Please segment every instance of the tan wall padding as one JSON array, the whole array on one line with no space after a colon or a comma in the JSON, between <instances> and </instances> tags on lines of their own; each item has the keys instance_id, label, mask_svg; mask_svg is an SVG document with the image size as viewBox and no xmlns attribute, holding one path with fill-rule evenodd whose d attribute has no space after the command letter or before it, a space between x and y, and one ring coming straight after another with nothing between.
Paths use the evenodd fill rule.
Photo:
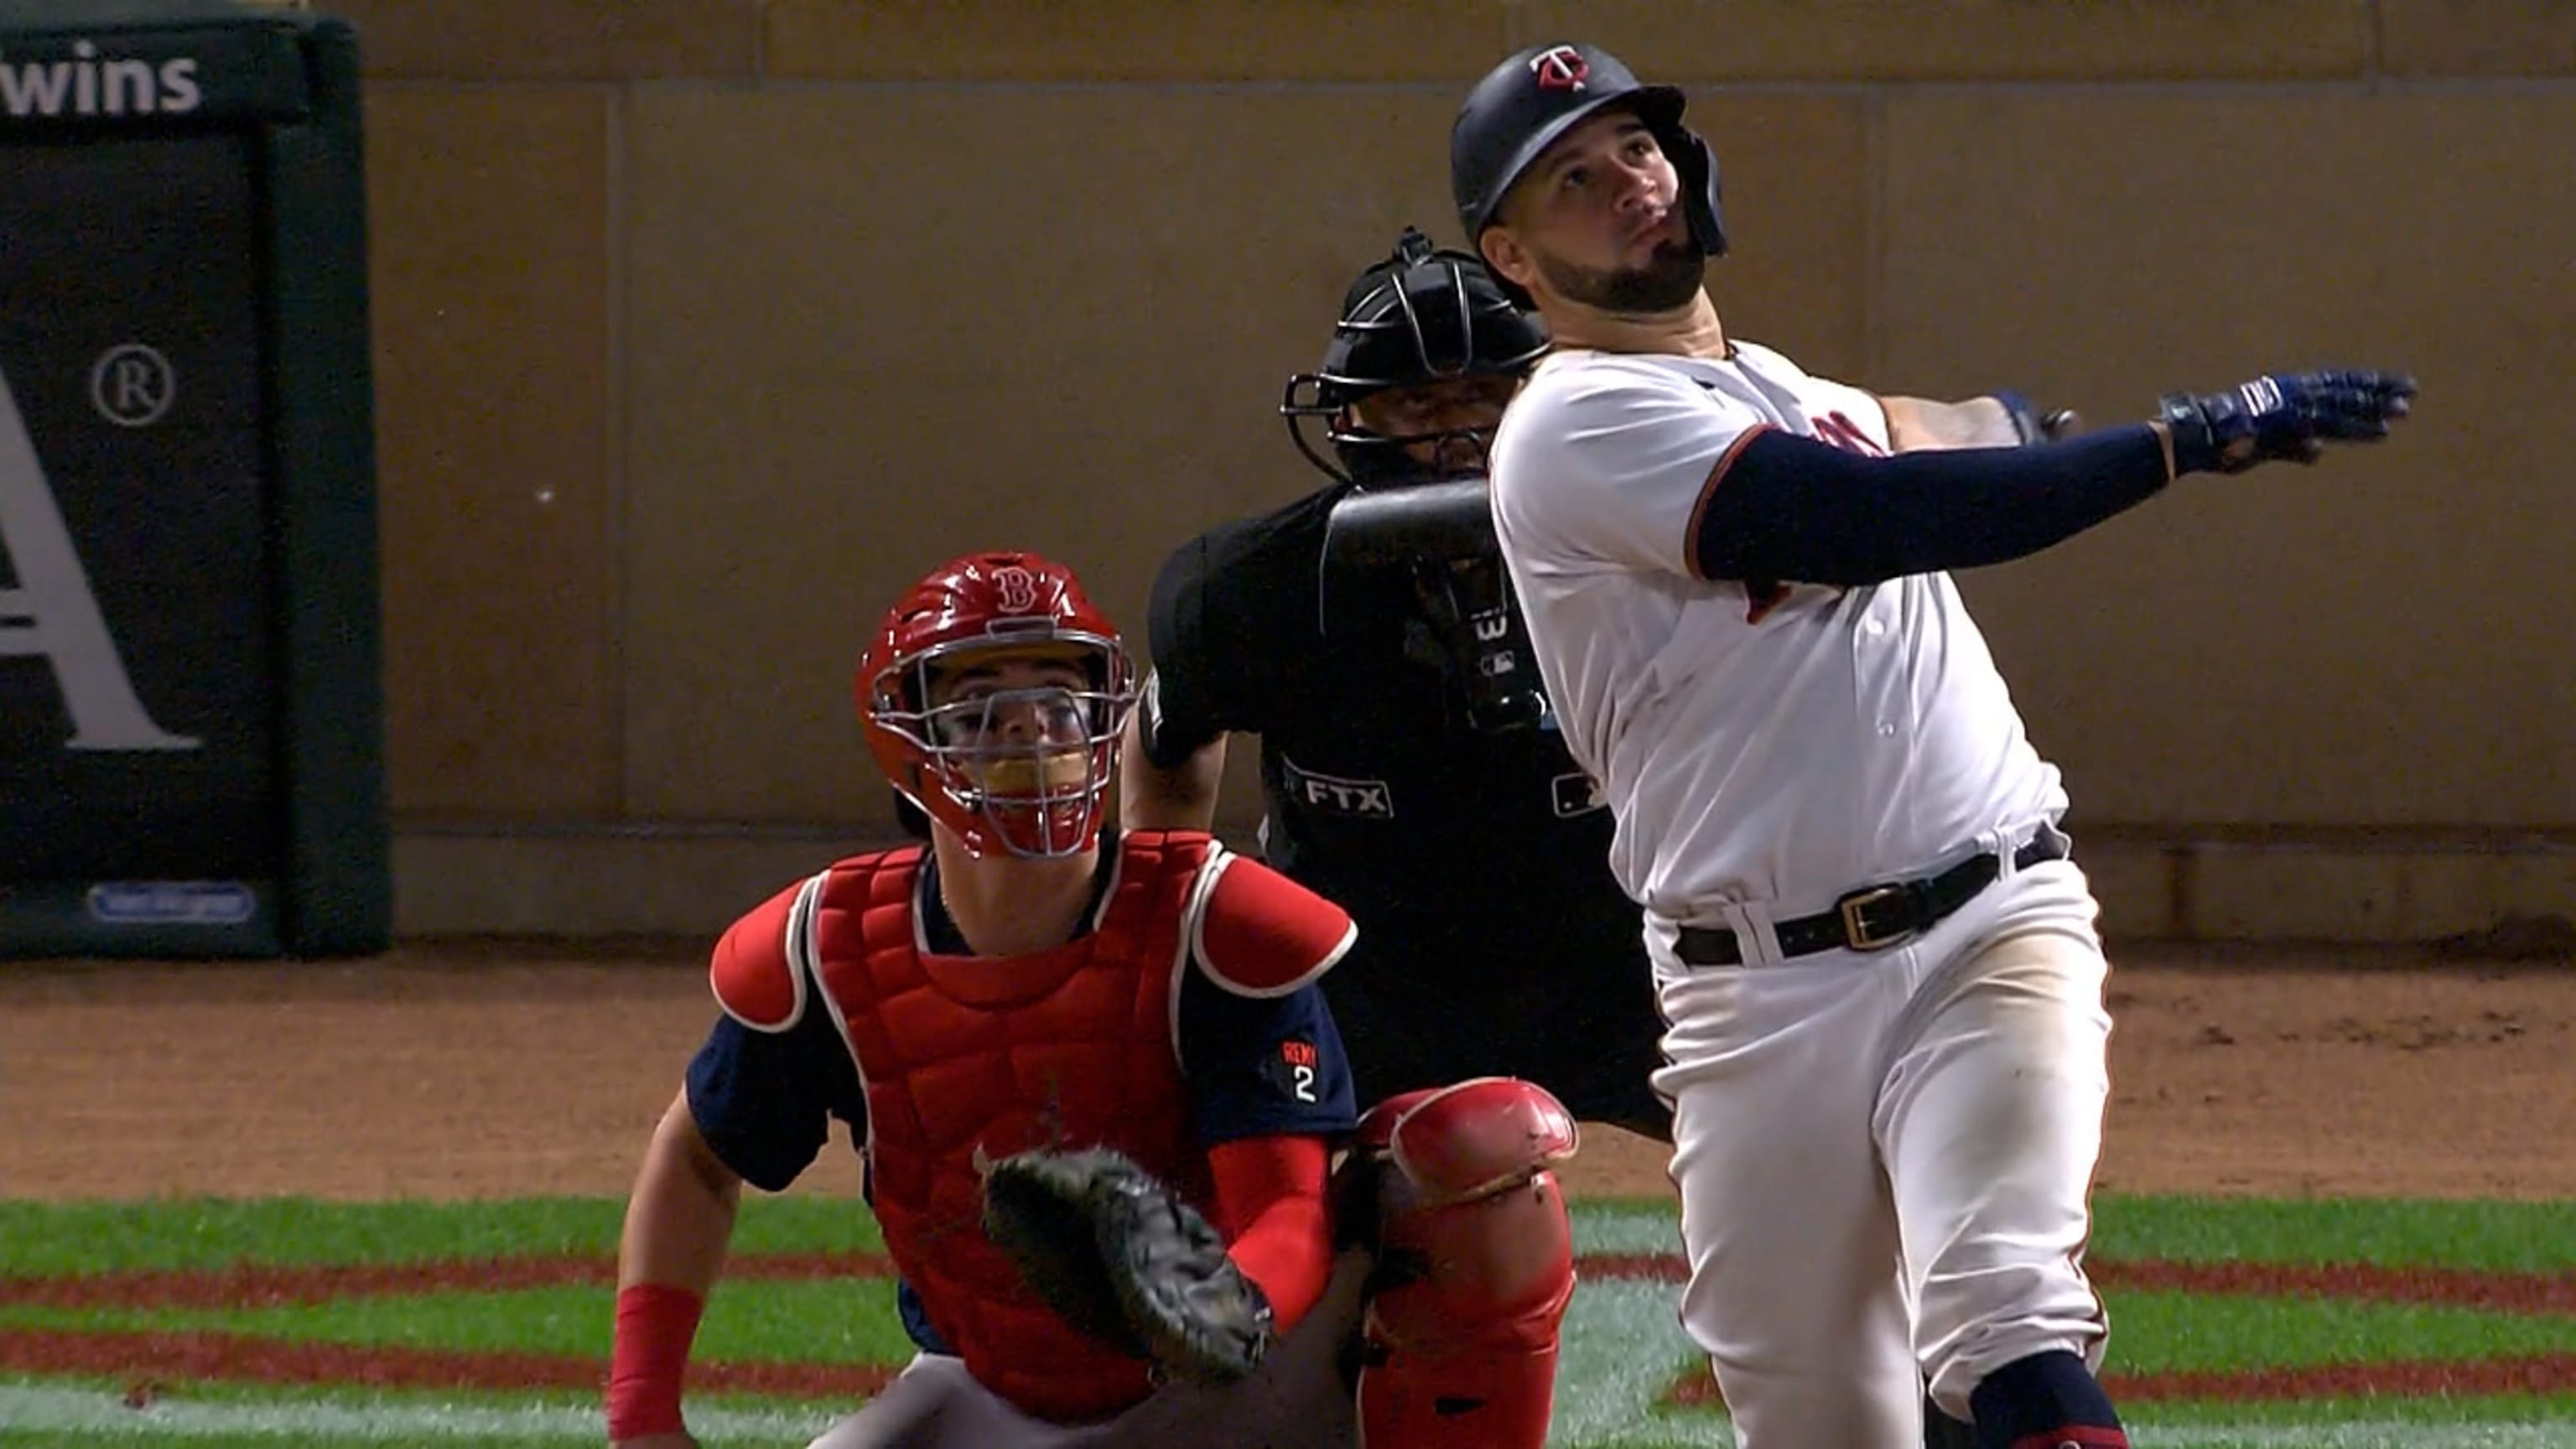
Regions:
<instances>
[{"instance_id":1,"label":"tan wall padding","mask_svg":"<svg viewBox=\"0 0 2576 1449\"><path fill-rule=\"evenodd\" d=\"M1723 160L1737 252L1711 272L1729 327L1854 382L1942 395L2015 385L2104 421L2143 416L2158 392L2341 359L2413 367L2426 394L2398 443L2316 469L2194 481L2051 554L1964 580L2041 746L2068 768L2081 820L2155 832L2576 829L2576 681L2562 636L2576 613L2576 421L2559 403L2576 362L2576 9L2546 0L1993 0L1895 5L1848 0L1221 0L1082 5L1056 0L468 0L438 7L351 0L366 40L394 799L409 828L730 834L883 831L888 812L850 716L850 668L875 613L922 568L968 546L1023 544L1065 557L1138 633L1150 571L1186 535L1314 486L1273 412L1285 376L1317 360L1343 285L1412 221L1454 244L1444 171L1447 122L1482 67L1524 42L1584 37L1684 85ZM2237 875L2202 892L2234 924L2264 892ZM1256 809L1242 750L1221 818L1244 828ZM463 885L437 898L461 920L481 897Z\"/></svg>"}]
</instances>

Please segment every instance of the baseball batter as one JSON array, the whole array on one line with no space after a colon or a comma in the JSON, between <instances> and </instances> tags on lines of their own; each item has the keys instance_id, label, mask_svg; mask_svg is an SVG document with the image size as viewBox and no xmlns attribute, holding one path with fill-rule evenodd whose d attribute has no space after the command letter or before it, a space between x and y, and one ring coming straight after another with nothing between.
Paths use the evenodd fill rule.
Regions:
<instances>
[{"instance_id":1,"label":"baseball batter","mask_svg":"<svg viewBox=\"0 0 2576 1449\"><path fill-rule=\"evenodd\" d=\"M1349 949L1355 930L1341 909L1196 831L1102 831L1103 800L1134 691L1130 655L1067 569L1031 553L984 553L943 564L889 609L862 659L856 691L875 761L929 823L929 843L839 860L742 916L715 946L710 978L722 1012L649 1146L625 1220L607 1412L610 1440L633 1449L687 1447L680 1390L696 1327L721 1266L742 1182L782 1191L815 1159L837 1118L862 1147L868 1200L898 1274L897 1307L919 1354L888 1389L814 1442L818 1449L1253 1449L1350 1449L1360 1432L1389 1449L1530 1448L1528 1384L1543 1434L1559 1319L1574 1285L1566 1214L1550 1168L1574 1151L1573 1123L1543 1090L1503 1078L1441 1085L1355 1115L1350 1077L1318 979ZM1115 1148L1216 1228L1231 1266L1269 1308L1278 1341L1249 1379L1159 1386L1152 1362L1061 1317L989 1235L981 1212L984 1165L1030 1149ZM1350 1166L1335 1187L1327 1161L1356 1132Z\"/></svg>"},{"instance_id":2,"label":"baseball batter","mask_svg":"<svg viewBox=\"0 0 2576 1449\"><path fill-rule=\"evenodd\" d=\"M1639 904L1664 1015L1689 1281L1681 1308L1749 1449L1903 1449L1919 1434L1918 1376L1992 1448L2127 1443L2095 1377L2108 1326L2081 1264L2107 1087L2104 964L2093 897L2057 823L2068 802L2058 772L2037 753L1947 571L2021 558L2146 500L2181 474L2316 458L2325 441L2381 438L2414 392L2410 380L2361 371L2265 377L2221 395L2166 397L2156 421L2019 447L1939 444L2031 442L2014 399L1945 404L1886 397L1807 374L1781 354L1729 337L1702 284L1706 258L1724 251L1716 165L1673 88L1642 86L1616 58L1588 45L1551 43L1508 57L1469 94L1452 131L1452 183L1463 226L1495 274L1532 297L1555 343L1503 420L1493 454L1497 530L1570 751L1602 784L1617 823L1609 862Z\"/></svg>"}]
</instances>

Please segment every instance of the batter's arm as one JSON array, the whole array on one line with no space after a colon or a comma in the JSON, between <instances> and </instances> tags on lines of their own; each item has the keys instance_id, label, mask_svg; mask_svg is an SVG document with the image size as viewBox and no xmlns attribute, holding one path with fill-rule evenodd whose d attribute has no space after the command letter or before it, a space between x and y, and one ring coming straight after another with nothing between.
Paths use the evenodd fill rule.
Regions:
<instances>
[{"instance_id":1,"label":"batter's arm","mask_svg":"<svg viewBox=\"0 0 2576 1449\"><path fill-rule=\"evenodd\" d=\"M679 1449L695 1444L683 1428L679 1405L681 1381L702 1308L720 1273L736 1218L741 1180L713 1151L698 1128L684 1090L666 1111L649 1144L630 1199L621 1237L616 1317L608 1396L609 1431L612 1443L626 1449Z\"/></svg>"},{"instance_id":2,"label":"batter's arm","mask_svg":"<svg viewBox=\"0 0 2576 1449\"><path fill-rule=\"evenodd\" d=\"M1901 395L1880 395L1878 399L1886 416L1891 441L1897 451L2018 446L2065 436L2081 425L2072 413L2061 409L2042 415L2020 394L2001 393L1948 402Z\"/></svg>"},{"instance_id":3,"label":"batter's arm","mask_svg":"<svg viewBox=\"0 0 2576 1449\"><path fill-rule=\"evenodd\" d=\"M2139 504L2185 473L2235 473L2269 461L2315 462L2331 444L2382 440L2410 410L2416 387L2410 375L2340 368L2320 373L2266 375L2221 394L2166 394L2154 420L2025 447L1922 451L1873 458L1775 429L1755 428L1722 455L1705 485L1689 533L1692 572L1710 579L1767 579L1862 587L1907 574L1978 567L2026 557Z\"/></svg>"}]
</instances>

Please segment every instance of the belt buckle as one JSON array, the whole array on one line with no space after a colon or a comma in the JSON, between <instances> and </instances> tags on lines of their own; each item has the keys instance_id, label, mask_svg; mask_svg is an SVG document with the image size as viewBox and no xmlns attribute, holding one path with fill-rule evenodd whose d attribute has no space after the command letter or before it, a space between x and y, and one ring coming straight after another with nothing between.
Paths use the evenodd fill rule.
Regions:
<instances>
[{"instance_id":1,"label":"belt buckle","mask_svg":"<svg viewBox=\"0 0 2576 1449\"><path fill-rule=\"evenodd\" d=\"M1888 899L1907 895L1911 886L1899 883L1857 889L1840 898L1835 905L1842 923L1847 948L1857 952L1876 952L1903 944L1919 934L1919 927L1910 926L1886 936L1873 936L1864 922L1863 913L1871 906Z\"/></svg>"}]
</instances>

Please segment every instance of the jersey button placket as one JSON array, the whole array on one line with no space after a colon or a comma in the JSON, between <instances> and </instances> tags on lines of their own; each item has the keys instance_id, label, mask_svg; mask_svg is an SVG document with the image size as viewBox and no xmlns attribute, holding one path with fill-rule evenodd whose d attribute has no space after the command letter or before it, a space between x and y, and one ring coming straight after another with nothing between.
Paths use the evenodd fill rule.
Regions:
<instances>
[{"instance_id":1,"label":"jersey button placket","mask_svg":"<svg viewBox=\"0 0 2576 1449\"><path fill-rule=\"evenodd\" d=\"M1878 616L1875 604L1860 622L1856 650L1879 644L1889 631L1886 622ZM1876 723L1875 734L1882 739L1894 738L1899 732L1899 725L1895 720L1881 719Z\"/></svg>"}]
</instances>

